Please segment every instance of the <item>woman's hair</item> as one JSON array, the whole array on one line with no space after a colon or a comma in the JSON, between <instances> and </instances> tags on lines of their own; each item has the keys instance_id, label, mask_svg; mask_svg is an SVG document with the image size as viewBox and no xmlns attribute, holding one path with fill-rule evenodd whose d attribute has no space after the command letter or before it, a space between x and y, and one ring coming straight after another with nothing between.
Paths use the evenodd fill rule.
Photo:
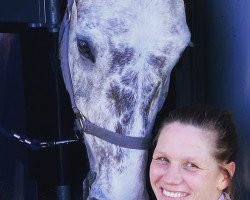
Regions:
<instances>
[{"instance_id":1,"label":"woman's hair","mask_svg":"<svg viewBox=\"0 0 250 200\"><path fill-rule=\"evenodd\" d=\"M191 105L193 106L188 106L176 109L169 113L169 115L164 120L154 140L154 147L156 144L160 133L163 127L171 123L177 122L181 124L188 125L192 125L195 127L210 131L210 133L215 133L214 137L215 141L214 157L218 162L219 164L226 163L235 162L237 150L238 150L238 141L235 126L232 118L232 114L230 112L210 106L202 105ZM232 183L224 190L231 196L233 192L233 187ZM230 178L232 180L232 178L228 171L225 171Z\"/></svg>"}]
</instances>

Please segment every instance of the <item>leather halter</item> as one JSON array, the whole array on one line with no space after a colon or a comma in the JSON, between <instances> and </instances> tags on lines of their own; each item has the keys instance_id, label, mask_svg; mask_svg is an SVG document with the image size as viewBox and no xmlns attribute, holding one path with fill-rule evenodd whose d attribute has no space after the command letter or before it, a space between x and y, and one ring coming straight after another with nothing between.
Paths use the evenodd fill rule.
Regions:
<instances>
[{"instance_id":1,"label":"leather halter","mask_svg":"<svg viewBox=\"0 0 250 200\"><path fill-rule=\"evenodd\" d=\"M112 144L122 147L131 149L146 150L149 148L151 141L151 137L136 137L128 136L116 133L103 128L96 125L87 120L77 107L75 102L73 90L73 85L70 72L68 57L68 47L69 29L70 23L71 11L74 1L75 0L68 0L67 8L60 28L59 37L59 44L61 44L63 40L67 40L63 43L65 45L63 54L62 54L65 64L61 65L63 73L64 79L68 93L69 93L73 110L76 116L77 127L79 131L83 134L89 134L97 137Z\"/></svg>"}]
</instances>

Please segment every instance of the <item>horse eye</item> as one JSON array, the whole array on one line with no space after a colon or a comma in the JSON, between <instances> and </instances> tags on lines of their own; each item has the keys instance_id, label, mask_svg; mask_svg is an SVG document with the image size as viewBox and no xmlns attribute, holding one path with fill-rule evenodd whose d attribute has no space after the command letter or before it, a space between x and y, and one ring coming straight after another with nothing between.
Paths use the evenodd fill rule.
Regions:
<instances>
[{"instance_id":1,"label":"horse eye","mask_svg":"<svg viewBox=\"0 0 250 200\"><path fill-rule=\"evenodd\" d=\"M78 38L77 43L78 49L82 55L90 60L91 60L94 64L96 60L95 57L92 52L91 49L86 41L79 39Z\"/></svg>"}]
</instances>

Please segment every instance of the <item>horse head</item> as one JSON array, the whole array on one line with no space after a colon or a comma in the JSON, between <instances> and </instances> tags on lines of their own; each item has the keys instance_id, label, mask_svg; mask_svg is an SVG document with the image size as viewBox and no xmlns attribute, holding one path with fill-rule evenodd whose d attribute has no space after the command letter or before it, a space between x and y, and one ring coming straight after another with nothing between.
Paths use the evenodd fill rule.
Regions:
<instances>
[{"instance_id":1,"label":"horse head","mask_svg":"<svg viewBox=\"0 0 250 200\"><path fill-rule=\"evenodd\" d=\"M157 113L161 108L167 94L171 71L190 40L190 34L186 24L184 6L182 0L89 0L76 0L69 5L69 25L68 32L63 33L61 45L61 57L63 69L68 65L73 88L72 94L77 107L86 118L96 125L124 136L145 137L150 134ZM91 171L96 175L89 189L89 199L112 200L116 199L123 200L129 200L147 199L147 190L145 184L147 154L146 150L131 149L115 145L94 136L85 134L84 139L88 153Z\"/></svg>"}]
</instances>

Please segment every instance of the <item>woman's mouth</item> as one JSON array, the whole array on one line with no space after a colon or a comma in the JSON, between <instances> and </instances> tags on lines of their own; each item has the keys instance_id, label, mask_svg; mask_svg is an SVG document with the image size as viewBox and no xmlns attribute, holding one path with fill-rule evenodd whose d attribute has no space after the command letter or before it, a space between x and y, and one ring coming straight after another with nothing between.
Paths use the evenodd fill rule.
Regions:
<instances>
[{"instance_id":1,"label":"woman's mouth","mask_svg":"<svg viewBox=\"0 0 250 200\"><path fill-rule=\"evenodd\" d=\"M189 194L188 193L184 192L178 192L168 191L164 189L163 190L163 195L168 197L175 198L180 198L185 197Z\"/></svg>"}]
</instances>

